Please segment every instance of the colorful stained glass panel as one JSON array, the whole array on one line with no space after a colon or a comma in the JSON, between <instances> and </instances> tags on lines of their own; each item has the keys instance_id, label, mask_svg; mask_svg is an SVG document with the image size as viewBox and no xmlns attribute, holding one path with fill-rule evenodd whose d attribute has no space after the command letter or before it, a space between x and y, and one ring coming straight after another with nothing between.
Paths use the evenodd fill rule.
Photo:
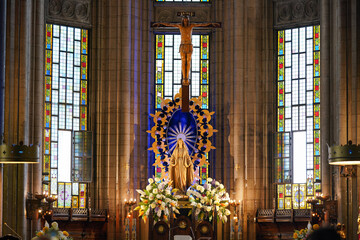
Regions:
<instances>
[{"instance_id":1,"label":"colorful stained glass panel","mask_svg":"<svg viewBox=\"0 0 360 240\"><path fill-rule=\"evenodd\" d=\"M65 196L65 188L64 183L58 183L58 201L57 199L58 208L64 208Z\"/></svg>"},{"instance_id":2,"label":"colorful stained glass panel","mask_svg":"<svg viewBox=\"0 0 360 240\"><path fill-rule=\"evenodd\" d=\"M174 34L157 34L155 37L155 75L154 79L155 83L155 110L157 111L161 109L161 103L162 99L173 99L181 87L182 76L181 71L181 57L179 53L179 49L181 41L180 35ZM202 109L209 109L209 54L210 40L209 35L205 34L199 35L194 33L192 37L193 49L193 53L191 61L190 80L190 98L202 96ZM196 170L203 180L207 178L208 174L207 166ZM154 175L160 177L163 169L156 167Z\"/></svg>"},{"instance_id":3,"label":"colorful stained glass panel","mask_svg":"<svg viewBox=\"0 0 360 240\"><path fill-rule=\"evenodd\" d=\"M63 129L72 130L87 129L88 83L88 65L89 41L88 30L51 24L46 24L45 49L45 83L44 96L45 100L44 109L44 144L43 181L50 184L47 187L51 194L58 195L58 201L55 207L64 207L68 208L78 205L80 200L78 198L77 203L72 204L73 196L79 195L79 183L58 183L58 171L66 171L58 168L62 164L58 162L58 130ZM86 207L86 185L82 187L83 207Z\"/></svg>"},{"instance_id":4,"label":"colorful stained glass panel","mask_svg":"<svg viewBox=\"0 0 360 240\"><path fill-rule=\"evenodd\" d=\"M320 177L320 85L320 25L304 27L281 30L277 32L277 110L277 137L275 141L274 162L274 174L276 183L285 183L285 193L286 197L284 202L285 208L304 209L309 207L305 200L315 196L321 189L320 183L316 182ZM292 181L294 171L293 166L298 165L300 160L304 165L306 173L301 181L297 180L299 184L293 184ZM297 138L300 144L294 144L294 131L304 131L305 133L301 138ZM288 138L288 143L284 143L279 134L286 131L292 136ZM295 152L305 154L300 158L292 158ZM302 145L306 149L299 149Z\"/></svg>"},{"instance_id":5,"label":"colorful stained glass panel","mask_svg":"<svg viewBox=\"0 0 360 240\"><path fill-rule=\"evenodd\" d=\"M65 203L65 208L71 208L71 202L72 198L71 189L71 183L65 183L65 193L64 197L65 195L64 199Z\"/></svg>"},{"instance_id":6,"label":"colorful stained glass panel","mask_svg":"<svg viewBox=\"0 0 360 240\"><path fill-rule=\"evenodd\" d=\"M79 208L85 208L86 206L86 184L80 184L79 197L80 197Z\"/></svg>"}]
</instances>

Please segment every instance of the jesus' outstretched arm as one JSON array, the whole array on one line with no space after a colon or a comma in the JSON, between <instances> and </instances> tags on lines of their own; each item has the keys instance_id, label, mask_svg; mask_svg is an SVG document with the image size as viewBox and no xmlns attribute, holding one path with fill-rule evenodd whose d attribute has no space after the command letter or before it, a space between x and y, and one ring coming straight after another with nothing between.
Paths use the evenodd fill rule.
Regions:
<instances>
[{"instance_id":1,"label":"jesus' outstretched arm","mask_svg":"<svg viewBox=\"0 0 360 240\"><path fill-rule=\"evenodd\" d=\"M154 23L153 22L152 27L174 27L179 28L180 26L180 24L166 23Z\"/></svg>"},{"instance_id":2,"label":"jesus' outstretched arm","mask_svg":"<svg viewBox=\"0 0 360 240\"><path fill-rule=\"evenodd\" d=\"M221 26L221 24L219 23L192 23L191 25L194 27L205 27L220 28Z\"/></svg>"}]
</instances>

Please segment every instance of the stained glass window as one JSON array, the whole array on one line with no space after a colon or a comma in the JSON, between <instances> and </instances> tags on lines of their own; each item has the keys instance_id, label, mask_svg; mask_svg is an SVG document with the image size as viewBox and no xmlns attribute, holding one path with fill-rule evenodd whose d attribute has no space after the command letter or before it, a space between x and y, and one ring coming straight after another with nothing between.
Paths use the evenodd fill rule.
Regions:
<instances>
[{"instance_id":1,"label":"stained glass window","mask_svg":"<svg viewBox=\"0 0 360 240\"><path fill-rule=\"evenodd\" d=\"M275 136L275 155L274 163L275 169L274 180L277 184L277 207L280 209L302 209L310 207L306 204L306 199L314 197L321 192L320 157L320 25L289 29L278 31L277 42L278 46L277 51L277 132Z\"/></svg>"},{"instance_id":2,"label":"stained glass window","mask_svg":"<svg viewBox=\"0 0 360 240\"><path fill-rule=\"evenodd\" d=\"M71 164L72 138L73 131L87 131L88 95L88 30L79 28L50 24L46 24L45 59L45 107L44 136L43 189L49 194L58 196L58 201L53 205L60 208L86 208L86 192L87 186L86 182L73 181Z\"/></svg>"},{"instance_id":3,"label":"stained glass window","mask_svg":"<svg viewBox=\"0 0 360 240\"><path fill-rule=\"evenodd\" d=\"M179 49L181 39L180 35L172 34L167 34L163 35L156 35L155 64L155 109L156 111L161 109L161 98L168 99L172 99L178 93L181 86L181 59ZM190 78L191 82L189 92L190 98L202 96L202 109L208 109L209 107L209 35L205 34L201 35L197 35L193 34L192 38L193 48L193 52L191 62ZM201 168L201 178L206 179L208 174L208 170L207 166ZM161 169L156 169L156 174L161 175Z\"/></svg>"}]
</instances>

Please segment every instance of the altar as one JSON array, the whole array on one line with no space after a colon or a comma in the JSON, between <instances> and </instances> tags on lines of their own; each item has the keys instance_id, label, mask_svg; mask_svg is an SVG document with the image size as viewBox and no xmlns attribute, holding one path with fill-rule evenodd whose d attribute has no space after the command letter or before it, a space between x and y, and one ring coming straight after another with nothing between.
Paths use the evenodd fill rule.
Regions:
<instances>
[{"instance_id":1,"label":"altar","mask_svg":"<svg viewBox=\"0 0 360 240\"><path fill-rule=\"evenodd\" d=\"M176 218L172 217L169 222L159 221L155 225L153 219L150 218L150 230L151 234L150 236L150 240L171 239L177 240L188 239L216 239L216 224L213 223L206 220L200 221L196 221L194 214L189 216L189 212L192 208L188 201L179 201L179 205L182 206L179 211Z\"/></svg>"},{"instance_id":2,"label":"altar","mask_svg":"<svg viewBox=\"0 0 360 240\"><path fill-rule=\"evenodd\" d=\"M148 184L145 189L136 191L140 194L140 204L134 209L139 211L139 215L145 222L149 220L149 240L174 239L178 240L195 239L216 239L216 227L218 221L226 222L230 214L229 205L229 196L223 184L208 176L208 154L214 147L210 139L216 131L210 124L211 117L214 113L202 108L202 96L189 99L189 74L191 63L192 49L191 36L193 27L220 27L219 23L190 23L189 17L192 13L182 13L182 24L162 23L155 23L152 27L174 27L179 28L181 35L180 51L182 66L182 85L179 93L175 95L173 99L161 99L161 109L151 116L155 125L148 131L154 141L149 150L154 152L156 159L153 165L155 169L155 176L148 179Z\"/></svg>"}]
</instances>

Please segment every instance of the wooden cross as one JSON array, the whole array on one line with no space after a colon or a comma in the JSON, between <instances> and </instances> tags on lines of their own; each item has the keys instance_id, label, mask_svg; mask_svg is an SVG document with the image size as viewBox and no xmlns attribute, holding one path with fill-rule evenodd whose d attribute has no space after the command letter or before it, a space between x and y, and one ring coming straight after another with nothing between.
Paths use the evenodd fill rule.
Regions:
<instances>
[{"instance_id":1,"label":"wooden cross","mask_svg":"<svg viewBox=\"0 0 360 240\"><path fill-rule=\"evenodd\" d=\"M189 79L191 63L191 59L193 50L192 40L192 29L195 27L211 27L216 28L221 27L221 23L190 23L189 16L194 16L193 12L181 12L177 15L182 17L182 23L153 23L151 27L174 27L179 28L181 36L181 42L179 50L181 56L182 66L182 112L189 112L189 91L190 79Z\"/></svg>"}]
</instances>

